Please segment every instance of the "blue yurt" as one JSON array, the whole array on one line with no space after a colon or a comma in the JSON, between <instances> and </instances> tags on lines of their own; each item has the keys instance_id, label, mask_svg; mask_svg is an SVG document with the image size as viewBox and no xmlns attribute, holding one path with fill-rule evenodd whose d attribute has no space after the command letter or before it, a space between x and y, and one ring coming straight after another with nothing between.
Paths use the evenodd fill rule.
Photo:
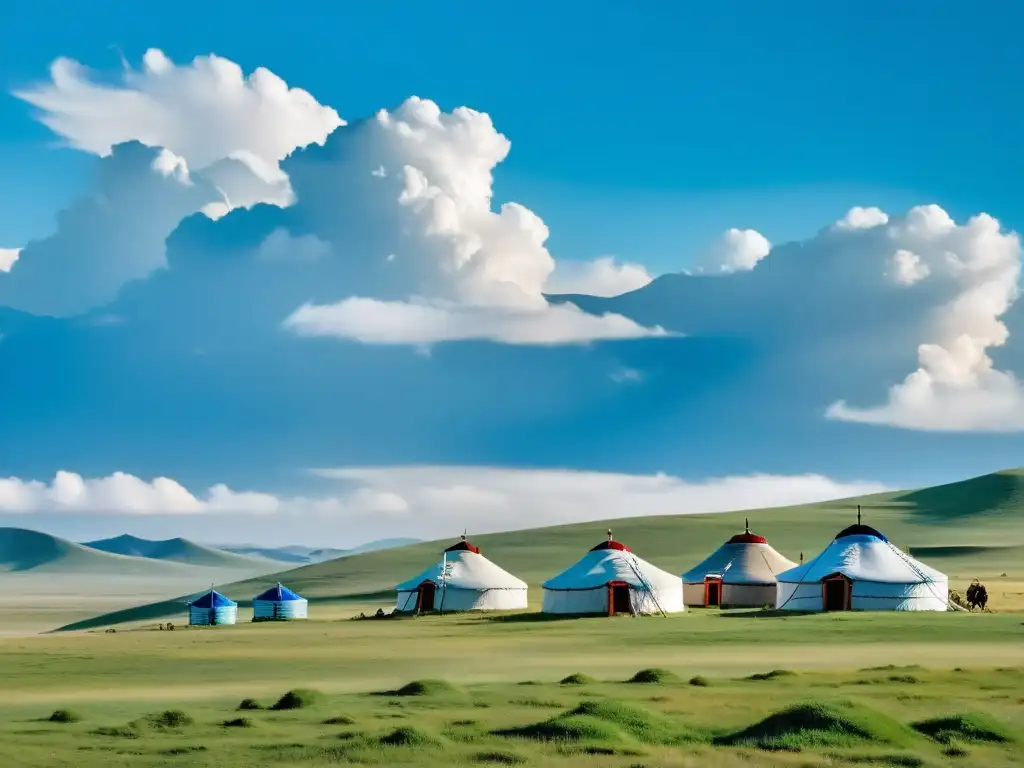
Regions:
<instances>
[{"instance_id":1,"label":"blue yurt","mask_svg":"<svg viewBox=\"0 0 1024 768\"><path fill-rule=\"evenodd\" d=\"M210 591L193 601L189 603L189 611L190 625L197 626L222 625L232 625L236 623L237 615L237 603L212 589Z\"/></svg>"},{"instance_id":2,"label":"blue yurt","mask_svg":"<svg viewBox=\"0 0 1024 768\"><path fill-rule=\"evenodd\" d=\"M254 612L252 621L265 621L303 619L307 618L308 601L280 583L254 598L253 603Z\"/></svg>"}]
</instances>

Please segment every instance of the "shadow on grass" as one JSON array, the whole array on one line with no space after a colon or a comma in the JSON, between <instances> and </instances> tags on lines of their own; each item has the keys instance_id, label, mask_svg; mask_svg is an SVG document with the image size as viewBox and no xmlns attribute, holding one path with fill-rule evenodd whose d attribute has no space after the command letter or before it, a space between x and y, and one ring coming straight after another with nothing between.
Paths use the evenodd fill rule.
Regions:
<instances>
[{"instance_id":1,"label":"shadow on grass","mask_svg":"<svg viewBox=\"0 0 1024 768\"><path fill-rule=\"evenodd\" d=\"M608 618L603 614L552 614L538 612L534 613L516 613L485 616L487 621L502 623L543 623L598 618Z\"/></svg>"},{"instance_id":2,"label":"shadow on grass","mask_svg":"<svg viewBox=\"0 0 1024 768\"><path fill-rule=\"evenodd\" d=\"M767 610L735 611L724 611L720 613L721 618L760 619L779 619L806 616L820 615L821 612L807 611L799 611L771 609Z\"/></svg>"}]
</instances>

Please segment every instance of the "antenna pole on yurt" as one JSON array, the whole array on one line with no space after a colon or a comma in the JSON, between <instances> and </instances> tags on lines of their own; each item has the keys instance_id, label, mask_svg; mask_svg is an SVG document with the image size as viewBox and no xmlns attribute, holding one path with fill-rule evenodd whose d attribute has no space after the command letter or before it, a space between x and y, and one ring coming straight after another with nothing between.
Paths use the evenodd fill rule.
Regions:
<instances>
[{"instance_id":1,"label":"antenna pole on yurt","mask_svg":"<svg viewBox=\"0 0 1024 768\"><path fill-rule=\"evenodd\" d=\"M861 506L857 504L858 521L858 525L862 525L862 519Z\"/></svg>"},{"instance_id":2,"label":"antenna pole on yurt","mask_svg":"<svg viewBox=\"0 0 1024 768\"><path fill-rule=\"evenodd\" d=\"M745 533L749 534L749 519L745 518Z\"/></svg>"}]
</instances>

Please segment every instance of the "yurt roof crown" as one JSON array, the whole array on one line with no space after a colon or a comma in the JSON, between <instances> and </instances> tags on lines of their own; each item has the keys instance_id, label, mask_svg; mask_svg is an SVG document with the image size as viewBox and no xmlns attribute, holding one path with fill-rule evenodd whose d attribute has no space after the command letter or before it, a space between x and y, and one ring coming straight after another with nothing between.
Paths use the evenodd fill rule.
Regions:
<instances>
[{"instance_id":1,"label":"yurt roof crown","mask_svg":"<svg viewBox=\"0 0 1024 768\"><path fill-rule=\"evenodd\" d=\"M299 595L278 582L276 586L272 587L259 595L254 599L259 600L282 602L291 601L298 601L304 599Z\"/></svg>"},{"instance_id":2,"label":"yurt roof crown","mask_svg":"<svg viewBox=\"0 0 1024 768\"><path fill-rule=\"evenodd\" d=\"M614 540L610 527L607 532L607 540L593 547L590 551L611 550L630 552L630 550L626 545Z\"/></svg>"},{"instance_id":3,"label":"yurt roof crown","mask_svg":"<svg viewBox=\"0 0 1024 768\"><path fill-rule=\"evenodd\" d=\"M468 543L466 532L464 532L459 542L447 548L444 552L468 551L476 554L480 554L480 549L469 542Z\"/></svg>"},{"instance_id":4,"label":"yurt roof crown","mask_svg":"<svg viewBox=\"0 0 1024 768\"><path fill-rule=\"evenodd\" d=\"M745 520L745 531L730 538L727 543L732 544L767 544L767 540L765 537L751 533L749 529L749 520Z\"/></svg>"},{"instance_id":5,"label":"yurt roof crown","mask_svg":"<svg viewBox=\"0 0 1024 768\"><path fill-rule=\"evenodd\" d=\"M233 606L238 604L216 591L212 589L210 591L189 603L190 606L198 608L212 608Z\"/></svg>"},{"instance_id":6,"label":"yurt roof crown","mask_svg":"<svg viewBox=\"0 0 1024 768\"><path fill-rule=\"evenodd\" d=\"M858 520L857 524L849 526L841 531L836 535L835 540L851 536L870 536L878 539L882 541L887 541L887 538L880 532L874 528L862 523L862 516L860 504L858 506Z\"/></svg>"}]
</instances>

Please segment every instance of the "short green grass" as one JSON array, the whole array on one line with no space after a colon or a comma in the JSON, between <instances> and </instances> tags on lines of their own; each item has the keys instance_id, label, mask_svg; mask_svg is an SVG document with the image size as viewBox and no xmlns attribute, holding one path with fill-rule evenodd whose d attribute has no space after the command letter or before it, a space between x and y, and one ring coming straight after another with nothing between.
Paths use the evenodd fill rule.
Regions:
<instances>
[{"instance_id":1,"label":"short green grass","mask_svg":"<svg viewBox=\"0 0 1024 768\"><path fill-rule=\"evenodd\" d=\"M695 687L677 673L653 686L629 683L628 676L592 677L585 686L564 686L561 676L529 681L530 696L547 702L550 713L523 699L520 682L460 684L433 677L427 695L395 697L373 690L299 697L307 704L295 709L253 709L239 717L236 697L162 701L162 705L107 698L77 708L80 719L50 723L36 705L4 702L0 719L0 764L11 766L216 766L220 768L314 766L343 764L433 766L530 765L564 768L654 766L809 766L813 765L936 766L965 757L963 764L1002 768L1022 764L1018 748L1023 729L1024 667L959 671L920 668L914 697L901 697L899 683L860 686L864 671L819 671L767 678L760 686L738 676L709 677L707 687ZM933 715L954 706L959 714ZM282 700L299 689L279 693Z\"/></svg>"}]
</instances>

